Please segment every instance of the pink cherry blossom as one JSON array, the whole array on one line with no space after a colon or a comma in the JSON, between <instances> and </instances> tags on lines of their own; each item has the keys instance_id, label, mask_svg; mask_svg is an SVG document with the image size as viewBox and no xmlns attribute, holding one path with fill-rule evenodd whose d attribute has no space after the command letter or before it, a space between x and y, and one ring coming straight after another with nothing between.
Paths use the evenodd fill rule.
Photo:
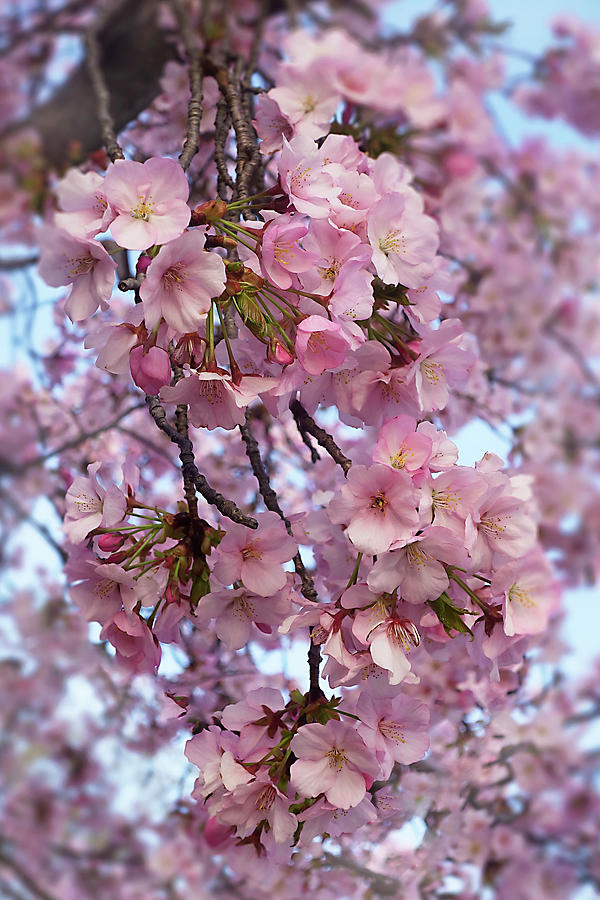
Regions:
<instances>
[{"instance_id":1,"label":"pink cherry blossom","mask_svg":"<svg viewBox=\"0 0 600 900\"><path fill-rule=\"evenodd\" d=\"M367 779L376 777L379 772L379 765L368 751L367 747L355 728L342 722L329 720L326 725L310 724L302 726L294 737L290 745L297 760L291 767L291 783L302 796L313 797L322 792L333 806L345 809L358 805L366 794Z\"/></svg>"},{"instance_id":2,"label":"pink cherry blossom","mask_svg":"<svg viewBox=\"0 0 600 900\"><path fill-rule=\"evenodd\" d=\"M91 238L100 232L106 231L115 217L115 213L108 204L104 191L104 179L98 174L94 172L83 173L78 169L73 168L57 183L54 189L62 212L56 214L54 220L58 227L77 237L84 238Z\"/></svg>"},{"instance_id":3,"label":"pink cherry blossom","mask_svg":"<svg viewBox=\"0 0 600 900\"><path fill-rule=\"evenodd\" d=\"M369 587L375 591L392 591L398 589L404 600L411 603L417 604L438 598L448 587L449 581L446 569L440 560L447 564L462 566L467 565L467 555L454 533L447 529L435 526L430 526L404 547L387 554L378 560L368 576Z\"/></svg>"},{"instance_id":4,"label":"pink cherry blossom","mask_svg":"<svg viewBox=\"0 0 600 900\"><path fill-rule=\"evenodd\" d=\"M116 265L102 245L96 241L78 238L52 227L47 226L42 231L40 237L41 254L38 269L40 276L51 286L73 285L65 306L65 310L73 322L82 321L92 315L98 308L106 309L113 290Z\"/></svg>"},{"instance_id":5,"label":"pink cherry blossom","mask_svg":"<svg viewBox=\"0 0 600 900\"><path fill-rule=\"evenodd\" d=\"M463 387L475 360L475 354L461 345L464 331L460 321L455 319L446 319L437 330L428 334L417 346L418 357L407 369L407 381L414 381L422 410L426 411L443 409L448 401L448 387Z\"/></svg>"},{"instance_id":6,"label":"pink cherry blossom","mask_svg":"<svg viewBox=\"0 0 600 900\"><path fill-rule=\"evenodd\" d=\"M215 811L216 816L222 823L236 827L237 836L243 838L250 834L262 822L268 823L270 831L277 843L289 843L298 825L295 816L289 812L290 801L265 773L261 772L252 780L235 788L230 795L222 799Z\"/></svg>"},{"instance_id":7,"label":"pink cherry blossom","mask_svg":"<svg viewBox=\"0 0 600 900\"><path fill-rule=\"evenodd\" d=\"M192 231L186 232L163 246L148 268L145 278L140 289L140 295L143 301L145 322L149 330L155 328L162 316L170 327L179 333L195 332L211 306L211 299L220 295L224 289L226 277L222 259L215 254L204 251L204 233L197 228Z\"/></svg>"},{"instance_id":8,"label":"pink cherry blossom","mask_svg":"<svg viewBox=\"0 0 600 900\"><path fill-rule=\"evenodd\" d=\"M161 650L160 645L143 619L136 615L121 611L115 614L104 626L101 633L101 639L109 641L114 647L116 651L116 658L122 667L131 674L155 673L160 663L161 657Z\"/></svg>"},{"instance_id":9,"label":"pink cherry blossom","mask_svg":"<svg viewBox=\"0 0 600 900\"><path fill-rule=\"evenodd\" d=\"M379 430L377 443L373 455L373 461L397 469L404 469L411 473L422 467L428 462L432 452L432 440L424 434L416 432L416 420L409 416L399 416L390 420Z\"/></svg>"},{"instance_id":10,"label":"pink cherry blossom","mask_svg":"<svg viewBox=\"0 0 600 900\"><path fill-rule=\"evenodd\" d=\"M301 71L289 65L280 67L281 79L278 86L269 90L268 97L275 101L289 122L304 136L314 140L326 133L330 122L340 101L340 96L331 86L328 80L323 78L322 73L316 70L307 70Z\"/></svg>"},{"instance_id":11,"label":"pink cherry blossom","mask_svg":"<svg viewBox=\"0 0 600 900\"><path fill-rule=\"evenodd\" d=\"M226 586L240 579L247 589L263 597L269 597L283 589L287 581L287 575L281 564L291 559L297 551L296 542L287 535L282 520L274 513L269 511L258 515L259 527L257 532L235 523L227 524L227 533L217 548L213 570L217 578Z\"/></svg>"},{"instance_id":12,"label":"pink cherry blossom","mask_svg":"<svg viewBox=\"0 0 600 900\"><path fill-rule=\"evenodd\" d=\"M343 363L348 347L348 343L342 334L340 326L321 316L314 315L306 318L298 325L295 346L296 353L303 368L311 375L318 375L328 369L334 369Z\"/></svg>"},{"instance_id":13,"label":"pink cherry blossom","mask_svg":"<svg viewBox=\"0 0 600 900\"><path fill-rule=\"evenodd\" d=\"M156 395L164 385L169 385L172 376L171 365L168 353L157 346L150 347L146 352L142 346L138 346L132 349L129 357L131 374L134 382L139 387L148 395Z\"/></svg>"},{"instance_id":14,"label":"pink cherry blossom","mask_svg":"<svg viewBox=\"0 0 600 900\"><path fill-rule=\"evenodd\" d=\"M335 186L332 176L324 170L324 154L312 140L297 137L288 143L285 138L279 161L279 175L282 186L297 211L316 218L328 218L330 202L340 191Z\"/></svg>"},{"instance_id":15,"label":"pink cherry blossom","mask_svg":"<svg viewBox=\"0 0 600 900\"><path fill-rule=\"evenodd\" d=\"M402 193L387 194L372 207L368 220L368 233L373 252L373 261L378 275L385 283L392 284L400 283L410 288L418 288L434 271L433 262L438 248L438 234L436 222L424 214L422 201L413 189L407 189Z\"/></svg>"},{"instance_id":16,"label":"pink cherry blossom","mask_svg":"<svg viewBox=\"0 0 600 900\"><path fill-rule=\"evenodd\" d=\"M288 215L278 217L267 223L263 231L260 253L260 258L263 271L265 275L272 283L285 290L291 287L292 283L291 273L295 274L304 272L314 267L316 255L307 251L299 245L299 241L306 235L308 230L306 225L297 218Z\"/></svg>"},{"instance_id":17,"label":"pink cherry blossom","mask_svg":"<svg viewBox=\"0 0 600 900\"><path fill-rule=\"evenodd\" d=\"M116 160L104 179L104 194L117 216L111 224L112 234L119 245L127 249L140 250L170 241L181 235L189 222L190 210L187 204L189 186L183 170L174 160L154 157L143 163L126 160Z\"/></svg>"},{"instance_id":18,"label":"pink cherry blossom","mask_svg":"<svg viewBox=\"0 0 600 900\"><path fill-rule=\"evenodd\" d=\"M102 464L98 462L88 465L88 477L78 476L74 479L67 492L66 499L66 513L63 530L70 541L77 543L82 542L90 532L101 526L110 527L122 521L127 507L127 500L121 491L113 484L107 490L98 482L97 474Z\"/></svg>"},{"instance_id":19,"label":"pink cherry blossom","mask_svg":"<svg viewBox=\"0 0 600 900\"><path fill-rule=\"evenodd\" d=\"M200 623L212 618L216 619L215 629L218 637L232 650L242 649L257 633L253 626L263 632L270 633L274 627L279 626L290 612L289 590L285 590L272 596L266 597L244 588L230 590L215 590L201 598L195 611L195 617Z\"/></svg>"},{"instance_id":20,"label":"pink cherry blossom","mask_svg":"<svg viewBox=\"0 0 600 900\"><path fill-rule=\"evenodd\" d=\"M293 136L293 127L276 102L268 93L258 94L256 101L256 117L253 124L261 141L261 149L264 154L280 150L284 136L288 141Z\"/></svg>"},{"instance_id":21,"label":"pink cherry blossom","mask_svg":"<svg viewBox=\"0 0 600 900\"><path fill-rule=\"evenodd\" d=\"M521 634L538 634L546 628L549 618L558 605L559 597L555 580L547 560L539 553L534 551L521 560L509 562L496 571L492 580L491 590L494 597L502 597L505 634L509 636Z\"/></svg>"},{"instance_id":22,"label":"pink cherry blossom","mask_svg":"<svg viewBox=\"0 0 600 900\"><path fill-rule=\"evenodd\" d=\"M328 514L333 523L348 525L348 536L358 550L371 555L385 552L396 542L406 542L415 532L419 521L416 510L417 498L410 476L405 472L378 465L368 467L354 465L348 474L347 483L342 486L340 494L329 503Z\"/></svg>"},{"instance_id":23,"label":"pink cherry blossom","mask_svg":"<svg viewBox=\"0 0 600 900\"><path fill-rule=\"evenodd\" d=\"M429 709L424 703L402 694L385 697L377 697L361 692L354 710L361 720L357 730L367 744L375 753L383 771L382 778L388 778L395 762L408 765L422 759L429 747Z\"/></svg>"},{"instance_id":24,"label":"pink cherry blossom","mask_svg":"<svg viewBox=\"0 0 600 900\"><path fill-rule=\"evenodd\" d=\"M205 427L211 430L219 427L227 429L231 429L243 423L245 419L245 408L259 396L259 391L269 391L274 385L274 380L267 377L253 376L243 376L237 385L228 373L204 371L187 375L175 385L163 387L160 393L161 399L168 403L189 403L189 420L196 427Z\"/></svg>"},{"instance_id":25,"label":"pink cherry blossom","mask_svg":"<svg viewBox=\"0 0 600 900\"><path fill-rule=\"evenodd\" d=\"M352 631L357 640L368 646L372 661L383 670L387 670L389 685L399 684L410 676L411 664L408 658L408 653L420 644L420 634L414 623L406 613L406 604L397 604L393 596L385 594L378 596L374 594L375 603L355 615Z\"/></svg>"}]
</instances>

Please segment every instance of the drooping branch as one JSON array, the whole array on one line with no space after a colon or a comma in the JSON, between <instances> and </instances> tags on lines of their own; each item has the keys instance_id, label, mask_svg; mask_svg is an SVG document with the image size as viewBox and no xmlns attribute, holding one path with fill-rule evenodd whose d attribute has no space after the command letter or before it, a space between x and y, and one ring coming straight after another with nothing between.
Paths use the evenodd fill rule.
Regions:
<instances>
[{"instance_id":1,"label":"drooping branch","mask_svg":"<svg viewBox=\"0 0 600 900\"><path fill-rule=\"evenodd\" d=\"M184 480L186 484L186 479L192 481L196 489L209 503L217 508L221 514L233 521L254 529L258 527L257 521L253 518L242 513L234 502L226 498L210 485L204 475L200 473L195 463L194 453L192 441L187 436L180 434L178 430L168 422L165 411L157 396L146 396L146 402L151 415L159 429L168 436L171 441L178 446Z\"/></svg>"},{"instance_id":2,"label":"drooping branch","mask_svg":"<svg viewBox=\"0 0 600 900\"><path fill-rule=\"evenodd\" d=\"M241 435L246 447L246 453L259 486L259 490L267 509L274 512L282 519L288 533L292 537L292 530L290 522L281 509L276 493L271 485L268 473L263 462L258 443L251 429L249 414L246 410L246 422L240 426ZM320 648L314 642L311 636L308 658L310 685L309 692L312 699L316 699L323 694L319 686ZM313 579L307 571L299 551L293 557L294 568L301 581L301 592L306 599L312 602L317 602L318 598Z\"/></svg>"},{"instance_id":3,"label":"drooping branch","mask_svg":"<svg viewBox=\"0 0 600 900\"><path fill-rule=\"evenodd\" d=\"M290 403L290 407L300 433L306 443L304 435L309 434L313 436L321 446L342 469L346 476L352 465L352 461L347 457L343 453L336 443L331 435L317 424L304 408L299 401L295 399Z\"/></svg>"}]
</instances>

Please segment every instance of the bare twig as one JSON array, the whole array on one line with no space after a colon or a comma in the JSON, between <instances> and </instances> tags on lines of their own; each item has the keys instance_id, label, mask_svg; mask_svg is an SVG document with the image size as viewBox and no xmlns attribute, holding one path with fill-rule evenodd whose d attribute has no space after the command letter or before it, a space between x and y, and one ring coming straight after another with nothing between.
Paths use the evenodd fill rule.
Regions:
<instances>
[{"instance_id":1,"label":"bare twig","mask_svg":"<svg viewBox=\"0 0 600 900\"><path fill-rule=\"evenodd\" d=\"M347 457L343 453L329 433L316 424L314 420L307 412L297 399L290 402L290 407L300 433L305 443L307 443L306 434L310 434L316 439L318 443L342 469L346 476L352 465L352 461Z\"/></svg>"},{"instance_id":2,"label":"bare twig","mask_svg":"<svg viewBox=\"0 0 600 900\"><path fill-rule=\"evenodd\" d=\"M85 41L87 52L86 62L89 76L91 81L98 109L98 118L101 129L103 142L108 156L113 163L118 159L124 159L124 154L116 138L113 119L110 110L110 95L102 72L100 50L97 34L102 22L102 17L86 31Z\"/></svg>"},{"instance_id":3,"label":"bare twig","mask_svg":"<svg viewBox=\"0 0 600 900\"><path fill-rule=\"evenodd\" d=\"M245 424L239 426L246 449L246 453L259 486L259 490L267 509L276 513L282 520L288 533L292 537L292 530L290 522L281 509L276 493L270 483L269 476L262 459L258 443L250 427L250 416L247 410ZM308 655L311 699L316 699L323 694L319 685L320 648L313 641L312 636ZM317 602L318 598L313 579L307 571L298 550L293 559L295 570L301 581L301 592L306 599L312 602Z\"/></svg>"},{"instance_id":4,"label":"bare twig","mask_svg":"<svg viewBox=\"0 0 600 900\"><path fill-rule=\"evenodd\" d=\"M182 152L179 157L179 161L184 171L188 169L199 148L199 130L202 113L203 85L203 74L200 54L192 38L193 30L187 11L180 0L170 0L170 4L178 24L180 36L186 51L188 62L188 74L190 89L190 100L189 98L186 136Z\"/></svg>"},{"instance_id":5,"label":"bare twig","mask_svg":"<svg viewBox=\"0 0 600 900\"><path fill-rule=\"evenodd\" d=\"M160 430L167 435L172 442L178 446L184 480L187 478L192 479L196 489L209 503L217 508L221 514L233 521L254 529L258 528L258 523L254 518L244 515L232 500L228 499L211 487L204 475L200 473L195 463L192 440L183 435L167 421L165 410L156 396L146 396L146 403L153 419Z\"/></svg>"},{"instance_id":6,"label":"bare twig","mask_svg":"<svg viewBox=\"0 0 600 900\"><path fill-rule=\"evenodd\" d=\"M6 853L4 849L0 847L0 865L11 871L29 891L33 895L40 900L57 900L56 896L48 893L45 889L41 887L17 861Z\"/></svg>"}]
</instances>

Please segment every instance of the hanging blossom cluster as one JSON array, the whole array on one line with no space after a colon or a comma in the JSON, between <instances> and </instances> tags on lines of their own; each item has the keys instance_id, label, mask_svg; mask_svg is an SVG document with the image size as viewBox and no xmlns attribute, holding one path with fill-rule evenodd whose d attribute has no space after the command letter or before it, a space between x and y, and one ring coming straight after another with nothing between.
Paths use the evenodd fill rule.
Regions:
<instances>
[{"instance_id":1,"label":"hanging blossom cluster","mask_svg":"<svg viewBox=\"0 0 600 900\"><path fill-rule=\"evenodd\" d=\"M138 252L139 301L126 322L89 330L86 345L100 349L99 365L118 375L129 369L136 385L168 406L185 405L194 428L231 429L245 423L249 406L259 399L276 418L296 403L302 416L333 405L348 426L374 426L373 436L343 468L347 479L322 495L315 508L297 516L289 530L274 510L259 514L251 527L221 520L218 526L141 502L135 493L135 474L120 489L101 485L96 462L68 488L64 532L71 545L68 569L73 597L130 672L156 672L163 643L176 642L182 618L200 627L213 620L217 635L231 651L243 648L259 631L287 633L306 628L326 659L323 673L332 688L355 686L348 699L326 698L319 688L285 703L279 691L258 689L221 712L219 723L191 738L187 755L202 770L196 790L226 840L230 831L263 849L329 833L340 809L350 830L378 815L367 788L388 778L394 764L421 760L428 747L429 706L418 701L419 670L428 649L468 634L467 656L497 679L502 661L545 629L558 604L557 584L537 541L537 513L528 477L506 475L501 459L488 453L475 468L457 465L457 448L430 418L446 406L451 389L465 387L476 361L475 346L456 317L439 320L441 305L437 291L448 280L435 220L427 213L410 170L388 152L371 159L350 135L322 134L347 90L324 88L294 69L294 80L261 95L256 123L276 181L271 189L236 201L209 200L190 209L187 178L176 160L153 157L143 163L119 158L102 176L72 169L56 186L59 211L43 233L40 272L50 285L72 285L64 310L79 323L110 302L115 264L97 236L108 229L119 248ZM300 545L313 549L320 600L303 595L301 578L287 570ZM237 250L238 261L225 258L226 250Z\"/></svg>"},{"instance_id":2,"label":"hanging blossom cluster","mask_svg":"<svg viewBox=\"0 0 600 900\"><path fill-rule=\"evenodd\" d=\"M591 295L598 283L600 208L593 190L599 164L532 138L509 148L486 109L487 94L506 85L497 33L483 2L448 3L399 40L377 47L377 27L353 8L292 30L286 17L252 17L252 3L240 3L237 18L212 8L210 36L199 4L162 4L159 23L178 48L161 75L159 96L117 140L103 122L106 150L42 179L26 138L2 152L21 156L6 218L13 230L31 199L46 215L38 232L40 276L64 294L54 312L57 338L32 375L22 370L2 378L8 434L1 465L18 487L5 511L11 529L43 491L62 517L62 537L38 520L38 530L64 558L72 608L55 600L41 611L19 586L11 645L24 645L28 620L38 671L52 671L33 701L11 672L16 722L31 706L57 771L35 770L26 787L38 804L30 809L14 779L32 732L25 719L9 755L6 835L0 831L0 870L11 846L26 885L56 883L62 900L83 900L97 884L100 900L194 896L357 898L373 895L435 900L448 896L450 877L467 900L489 889L500 900L571 897L579 880L600 883L596 836L600 822L594 758L577 748L581 724L599 714L600 700L591 675L576 696L553 680L538 691L536 663L559 659L560 587L598 575L599 491L584 469L597 464L600 330ZM598 132L593 110L598 34L564 20L556 26L561 45L545 54L512 98L531 112L563 116L588 135ZM99 806L98 795L117 797L131 775L106 765L102 738L120 733L136 760L164 752L184 765L181 735L193 777L172 809L160 762L144 783L164 817L143 804L127 818ZM472 466L460 462L455 432L477 416L505 438L509 465L491 451ZM86 711L87 739L56 721L60 689L86 677L103 712ZM281 664L288 647L308 655L308 677ZM0 59L6 104L19 108L18 87ZM427 835L407 850L399 829L417 821ZM55 658L42 638L44 616L52 629ZM85 645L86 620L99 646Z\"/></svg>"}]
</instances>

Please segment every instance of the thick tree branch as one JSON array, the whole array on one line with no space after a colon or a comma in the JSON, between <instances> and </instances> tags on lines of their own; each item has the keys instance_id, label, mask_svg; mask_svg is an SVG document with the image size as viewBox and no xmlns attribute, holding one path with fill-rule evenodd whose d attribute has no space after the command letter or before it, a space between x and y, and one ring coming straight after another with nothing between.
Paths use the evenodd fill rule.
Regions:
<instances>
[{"instance_id":1,"label":"thick tree branch","mask_svg":"<svg viewBox=\"0 0 600 900\"><path fill-rule=\"evenodd\" d=\"M111 112L111 99L102 68L101 54L98 38L98 33L103 23L101 16L86 32L85 43L87 53L86 63L96 102L103 143L107 154L112 162L124 158L124 153L117 140Z\"/></svg>"},{"instance_id":2,"label":"thick tree branch","mask_svg":"<svg viewBox=\"0 0 600 900\"><path fill-rule=\"evenodd\" d=\"M111 98L111 113L117 134L143 111L160 92L160 79L165 63L174 57L174 49L163 30L157 27L159 0L124 0L113 8L97 33L100 69L105 73L106 88ZM100 148L103 142L102 130L95 104L90 103L93 87L85 60L72 73L48 100L33 110L26 120L10 125L10 132L22 127L32 127L39 133L46 163L61 168L68 163L73 151L79 151L83 156Z\"/></svg>"}]
</instances>

